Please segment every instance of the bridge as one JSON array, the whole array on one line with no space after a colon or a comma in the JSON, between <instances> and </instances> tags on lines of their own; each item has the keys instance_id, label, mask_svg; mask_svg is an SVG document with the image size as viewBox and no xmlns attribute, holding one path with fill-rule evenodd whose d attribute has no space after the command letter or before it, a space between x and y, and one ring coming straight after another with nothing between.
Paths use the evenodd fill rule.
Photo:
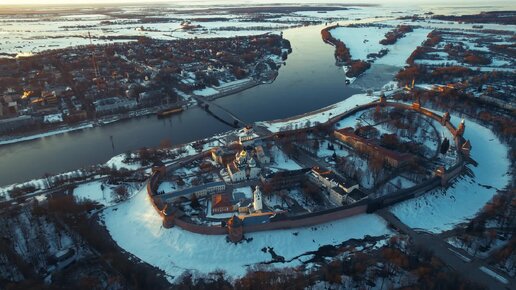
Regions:
<instances>
[{"instance_id":1,"label":"bridge","mask_svg":"<svg viewBox=\"0 0 516 290\"><path fill-rule=\"evenodd\" d=\"M211 101L196 95L191 95L205 111L219 121L227 125L236 128L242 127L240 125L244 126L249 123L240 118L230 111L222 106ZM222 114L227 116L225 117L230 117L233 121L233 123L229 122L221 116L221 114L217 114L212 110L210 110L210 107L214 107L220 110Z\"/></svg>"}]
</instances>

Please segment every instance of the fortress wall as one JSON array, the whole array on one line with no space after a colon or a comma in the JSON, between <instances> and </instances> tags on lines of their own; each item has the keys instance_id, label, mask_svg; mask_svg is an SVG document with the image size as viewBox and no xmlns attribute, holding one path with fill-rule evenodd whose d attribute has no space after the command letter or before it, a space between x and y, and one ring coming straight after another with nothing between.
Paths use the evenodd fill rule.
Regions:
<instances>
[{"instance_id":1,"label":"fortress wall","mask_svg":"<svg viewBox=\"0 0 516 290\"><path fill-rule=\"evenodd\" d=\"M398 191L385 196L379 198L378 200L382 207L388 206L420 195L434 188L440 184L440 177L435 177L431 179L415 186L410 188L404 189Z\"/></svg>"},{"instance_id":2,"label":"fortress wall","mask_svg":"<svg viewBox=\"0 0 516 290\"><path fill-rule=\"evenodd\" d=\"M200 234L209 235L224 235L228 233L227 228L218 226L211 226L201 225L190 223L180 219L181 218L177 218L174 220L174 224L183 229L191 232Z\"/></svg>"},{"instance_id":3,"label":"fortress wall","mask_svg":"<svg viewBox=\"0 0 516 290\"><path fill-rule=\"evenodd\" d=\"M356 215L360 214L365 213L367 208L367 204L356 206L353 207L333 212L304 218L300 219L290 219L268 223L255 225L244 226L244 233L285 229L289 229L303 227L307 227L321 224Z\"/></svg>"},{"instance_id":4,"label":"fortress wall","mask_svg":"<svg viewBox=\"0 0 516 290\"><path fill-rule=\"evenodd\" d=\"M370 202L362 202L351 207L335 208L322 212L309 214L268 223L262 224L244 226L244 233L296 228L312 226L325 223L363 213L367 211ZM373 202L382 207L394 204L401 201L418 196L434 188L440 184L440 177L435 177L414 187L400 190L392 194L379 198ZM228 232L226 227L201 225L195 224L176 218L173 223L183 229L195 233L209 235L224 235ZM442 117L435 113L423 108L416 109L409 105L400 103L388 102L382 105L407 110L411 110L419 112L441 123ZM156 204L154 198L159 180L159 174L156 173L151 176L147 184L147 192L151 200L152 205L161 217L165 217ZM337 122L344 118L354 114L360 111L375 107L380 104L376 102L356 107L338 116L331 118L327 123L332 124ZM446 172L445 177L449 180L459 175L464 167L464 162L459 151L459 163L455 165ZM446 122L445 126L455 135L456 129L450 122ZM462 138L455 138L456 144L461 144ZM297 130L307 130L305 128Z\"/></svg>"}]
</instances>

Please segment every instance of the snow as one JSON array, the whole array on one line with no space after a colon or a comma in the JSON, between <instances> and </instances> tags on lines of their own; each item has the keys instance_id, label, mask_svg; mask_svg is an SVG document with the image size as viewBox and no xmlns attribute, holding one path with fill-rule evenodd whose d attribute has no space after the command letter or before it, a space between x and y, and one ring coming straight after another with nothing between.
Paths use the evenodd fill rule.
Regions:
<instances>
[{"instance_id":1,"label":"snow","mask_svg":"<svg viewBox=\"0 0 516 290\"><path fill-rule=\"evenodd\" d=\"M95 181L79 185L76 189L74 189L73 193L77 200L83 201L86 200L96 201L102 204L106 205L110 203L111 199L110 192L106 194L106 190L101 190L102 181Z\"/></svg>"},{"instance_id":2,"label":"snow","mask_svg":"<svg viewBox=\"0 0 516 290\"><path fill-rule=\"evenodd\" d=\"M57 130L51 131L45 133L30 135L31 136L21 137L17 138L7 139L0 141L0 145L12 144L15 143L37 139L51 136L65 133L84 129L88 128L92 128L94 126L91 124L84 124L86 125L82 125L75 127L71 127Z\"/></svg>"},{"instance_id":3,"label":"snow","mask_svg":"<svg viewBox=\"0 0 516 290\"><path fill-rule=\"evenodd\" d=\"M194 90L193 92L195 95L207 97L207 96L211 96L220 93L216 89L209 87L206 88L201 90Z\"/></svg>"},{"instance_id":4,"label":"snow","mask_svg":"<svg viewBox=\"0 0 516 290\"><path fill-rule=\"evenodd\" d=\"M274 163L270 166L277 169L282 169L291 171L292 170L297 170L303 168L293 160L288 157L285 153L276 146L272 147L270 152L274 161Z\"/></svg>"},{"instance_id":5,"label":"snow","mask_svg":"<svg viewBox=\"0 0 516 290\"><path fill-rule=\"evenodd\" d=\"M385 27L365 26L367 27L339 27L335 28L330 31L331 35L337 39L343 41L349 49L352 59L367 60L367 55L371 53L377 53L384 48L392 49L379 43L383 39L385 34L393 28Z\"/></svg>"},{"instance_id":6,"label":"snow","mask_svg":"<svg viewBox=\"0 0 516 290\"><path fill-rule=\"evenodd\" d=\"M253 197L253 195L252 188L250 186L246 186L244 187L234 188L233 193L233 194L237 193L241 193L244 194L245 198L250 199L254 198Z\"/></svg>"},{"instance_id":7,"label":"snow","mask_svg":"<svg viewBox=\"0 0 516 290\"><path fill-rule=\"evenodd\" d=\"M136 170L142 167L139 163L133 163L129 164L124 162L126 158L125 154L120 154L113 157L108 161L104 164L107 166L111 168L121 169L124 168L130 170Z\"/></svg>"},{"instance_id":8,"label":"snow","mask_svg":"<svg viewBox=\"0 0 516 290\"><path fill-rule=\"evenodd\" d=\"M480 270L496 279L502 283L504 284L508 284L509 282L506 278L498 274L492 270L484 266L482 266L481 265Z\"/></svg>"},{"instance_id":9,"label":"snow","mask_svg":"<svg viewBox=\"0 0 516 290\"><path fill-rule=\"evenodd\" d=\"M410 180L406 178L401 176L397 176L388 182L396 186L398 186L399 185L401 189L408 188L415 186L416 184Z\"/></svg>"},{"instance_id":10,"label":"snow","mask_svg":"<svg viewBox=\"0 0 516 290\"><path fill-rule=\"evenodd\" d=\"M385 34L394 28L391 27L384 27L369 26L365 27L338 27L331 30L332 36L344 42L349 49L352 59L367 60L367 55L371 53L377 53L384 49L390 50L386 55L374 61L375 64L389 65L399 67L403 67L407 59L417 46L426 40L428 33L432 30L428 29L415 29L411 32L407 33L404 37L398 39L396 43L392 45L384 46L378 42L384 38Z\"/></svg>"},{"instance_id":11,"label":"snow","mask_svg":"<svg viewBox=\"0 0 516 290\"><path fill-rule=\"evenodd\" d=\"M301 191L296 189L297 190L293 190L289 191L288 196L295 200L299 205L309 212L312 212L316 210L317 204L311 199L305 196Z\"/></svg>"},{"instance_id":12,"label":"snow","mask_svg":"<svg viewBox=\"0 0 516 290\"><path fill-rule=\"evenodd\" d=\"M333 156L334 152L337 156L341 157L348 156L350 152L343 147L341 150L341 145L336 143L331 142L336 150L332 150L328 149L328 145L330 142L326 140L322 142L321 141L319 149L317 152L317 156L320 157L328 157Z\"/></svg>"},{"instance_id":13,"label":"snow","mask_svg":"<svg viewBox=\"0 0 516 290\"><path fill-rule=\"evenodd\" d=\"M507 156L508 148L494 134L491 130L470 120L466 120L465 138L470 140L472 146L471 157L478 162L478 167L468 166L475 177L463 176L457 180L447 189L436 189L417 198L406 201L393 206L390 210L403 222L411 227L425 229L436 233L452 229L456 225L466 221L477 213L495 195L497 188L501 189L508 184L510 177L509 171L510 162ZM453 116L451 121L456 125L460 122L459 118Z\"/></svg>"},{"instance_id":14,"label":"snow","mask_svg":"<svg viewBox=\"0 0 516 290\"><path fill-rule=\"evenodd\" d=\"M169 193L174 191L177 190L175 183L165 181L165 182L160 183L160 184L157 191L160 192L162 192Z\"/></svg>"},{"instance_id":15,"label":"snow","mask_svg":"<svg viewBox=\"0 0 516 290\"><path fill-rule=\"evenodd\" d=\"M44 123L58 123L63 122L63 117L61 113L57 114L45 115L44 118Z\"/></svg>"},{"instance_id":16,"label":"snow","mask_svg":"<svg viewBox=\"0 0 516 290\"><path fill-rule=\"evenodd\" d=\"M97 180L90 182L84 183L79 185L74 189L73 194L78 201L83 201L88 200L97 202L105 206L109 206L115 204L117 201L117 197L115 192L114 194L114 189L120 185L113 185L107 184L101 180ZM133 195L137 190L138 188L132 184L122 184L127 188L129 196ZM104 189L101 188L104 187Z\"/></svg>"},{"instance_id":17,"label":"snow","mask_svg":"<svg viewBox=\"0 0 516 290\"><path fill-rule=\"evenodd\" d=\"M283 120L259 122L256 124L266 127L269 131L276 133L287 129L302 128L315 126L319 123L323 123L334 117L347 111L357 106L369 103L377 98L366 94L355 94L347 99L338 103L329 106L320 110L303 115Z\"/></svg>"},{"instance_id":18,"label":"snow","mask_svg":"<svg viewBox=\"0 0 516 290\"><path fill-rule=\"evenodd\" d=\"M106 227L117 244L141 259L163 270L172 277L176 277L186 270L191 270L206 273L219 269L223 269L230 275L234 277L244 275L248 266L271 260L271 255L260 250L265 247L272 247L277 254L283 256L287 260L309 251L317 250L320 246L330 244L335 245L352 238L361 238L366 235L375 236L390 234L384 221L374 215L359 215L314 227L246 234L245 238L253 238L238 244L227 243L225 235L202 235L189 232L176 227L169 229L162 228L162 221L151 205L145 190L141 190L134 198L111 209L105 210L102 215ZM300 260L295 260L287 264L291 266L300 265Z\"/></svg>"},{"instance_id":19,"label":"snow","mask_svg":"<svg viewBox=\"0 0 516 290\"><path fill-rule=\"evenodd\" d=\"M388 46L389 52L384 56L376 60L374 64L381 64L394 66L399 67L405 66L406 61L413 51L423 42L427 39L427 35L432 30L426 29L414 29L413 32L406 33L405 37L398 39L396 43L392 45Z\"/></svg>"}]
</instances>

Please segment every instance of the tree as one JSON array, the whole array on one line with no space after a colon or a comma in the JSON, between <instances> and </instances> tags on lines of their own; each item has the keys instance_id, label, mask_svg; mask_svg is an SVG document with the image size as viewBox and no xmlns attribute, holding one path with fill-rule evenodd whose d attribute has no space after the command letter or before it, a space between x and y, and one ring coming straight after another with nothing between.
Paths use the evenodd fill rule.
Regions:
<instances>
[{"instance_id":1,"label":"tree","mask_svg":"<svg viewBox=\"0 0 516 290\"><path fill-rule=\"evenodd\" d=\"M199 208L200 206L200 202L199 204L198 197L194 194L193 194L190 201L191 201L191 207L194 208Z\"/></svg>"},{"instance_id":2,"label":"tree","mask_svg":"<svg viewBox=\"0 0 516 290\"><path fill-rule=\"evenodd\" d=\"M118 202L119 201L122 201L127 200L128 196L129 196L127 188L125 185L120 185L116 187L114 191L116 193Z\"/></svg>"}]
</instances>

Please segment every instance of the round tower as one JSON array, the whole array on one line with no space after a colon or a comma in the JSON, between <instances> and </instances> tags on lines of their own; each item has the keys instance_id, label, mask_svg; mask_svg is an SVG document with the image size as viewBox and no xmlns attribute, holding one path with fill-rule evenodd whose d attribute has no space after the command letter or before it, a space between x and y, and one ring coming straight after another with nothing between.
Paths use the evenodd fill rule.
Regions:
<instances>
[{"instance_id":1,"label":"round tower","mask_svg":"<svg viewBox=\"0 0 516 290\"><path fill-rule=\"evenodd\" d=\"M386 97L383 91L382 91L380 95L380 99L379 100L381 105L384 105L386 102Z\"/></svg>"},{"instance_id":2,"label":"round tower","mask_svg":"<svg viewBox=\"0 0 516 290\"><path fill-rule=\"evenodd\" d=\"M441 124L444 125L448 122L450 121L450 116L449 112L445 112L441 119Z\"/></svg>"},{"instance_id":3,"label":"round tower","mask_svg":"<svg viewBox=\"0 0 516 290\"><path fill-rule=\"evenodd\" d=\"M235 215L232 215L234 216L230 218L227 223L228 232L228 236L229 240L235 243L240 242L243 238L243 227L242 220Z\"/></svg>"},{"instance_id":4,"label":"round tower","mask_svg":"<svg viewBox=\"0 0 516 290\"><path fill-rule=\"evenodd\" d=\"M462 137L464 133L465 129L465 121L463 118L462 120L458 127L456 132L456 136L460 136Z\"/></svg>"},{"instance_id":5,"label":"round tower","mask_svg":"<svg viewBox=\"0 0 516 290\"><path fill-rule=\"evenodd\" d=\"M162 211L162 215L163 219L162 223L164 228L172 228L174 225L175 213L175 209L171 206L167 204L163 210Z\"/></svg>"}]
</instances>

